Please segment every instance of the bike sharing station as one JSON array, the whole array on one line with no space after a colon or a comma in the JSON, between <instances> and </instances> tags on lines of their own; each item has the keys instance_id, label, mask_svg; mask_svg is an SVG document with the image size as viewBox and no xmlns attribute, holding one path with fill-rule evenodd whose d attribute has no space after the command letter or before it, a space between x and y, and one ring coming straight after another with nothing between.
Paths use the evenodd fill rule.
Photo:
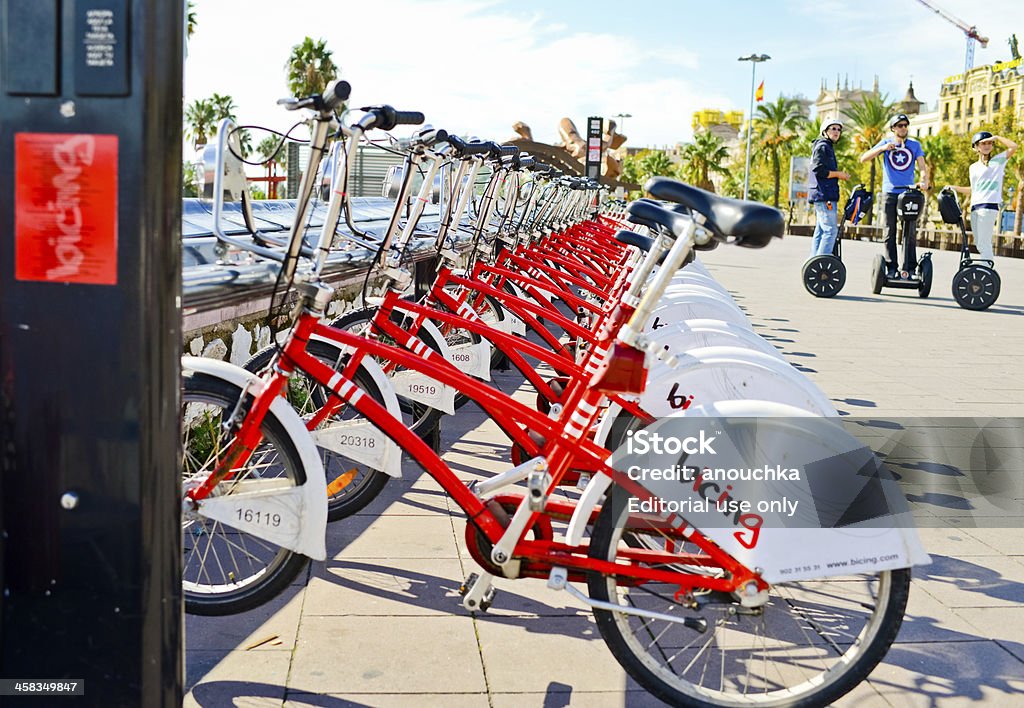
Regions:
<instances>
[{"instance_id":1,"label":"bike sharing station","mask_svg":"<svg viewBox=\"0 0 1024 708\"><path fill-rule=\"evenodd\" d=\"M697 420L759 416L813 418L825 425L828 455L849 453L832 402L754 332L743 311L691 253L728 242L760 249L782 234L783 215L770 207L725 199L669 179L654 179L645 186L660 203L642 199L622 209L595 210L599 184L555 173L505 145L459 139L436 127L413 127L412 137L394 142L407 159L401 175L424 174L411 210L405 207L412 188L406 177L395 191L394 213L378 233L356 227L346 173L358 142L369 130L421 125L424 115L377 105L335 115L353 89L336 81L321 95L286 99L282 108L311 114L312 147L288 235L266 230L249 203L233 124L222 122L206 173L212 176L211 230L220 245L277 261L299 297L288 338L240 367L188 357L184 363L184 591L187 611L200 615L229 614L258 607L286 590L308 560L325 558L324 524L340 523L366 506L399 470L386 469L370 427L380 429L426 471L467 515L465 542L479 569L461 581L462 609L479 613L497 602L492 583L497 578L543 580L565 606L593 609L614 657L652 694L679 705L696 693L724 703L738 685L702 686L686 666L664 671L662 650L635 644L651 625L685 643L717 626L704 617L733 609L760 627L766 612L789 611L770 601L770 582L821 578L834 542L799 543L779 529L747 528L752 537L731 529L691 528L679 513L660 516L669 526L629 531L641 538L638 552L620 546L628 507L609 502L612 482L637 496L656 493L605 460L631 432L628 428L685 410ZM881 601L861 619L864 642L853 645L821 682L800 680L781 691L835 696L878 660L906 599L907 565L926 561L912 533L892 528L888 536L843 534L843 541L869 574L881 573ZM502 472L467 485L415 433L418 422L460 408L459 399L474 400L509 436L518 457ZM343 219L357 243L376 245L376 274L384 279L383 295L363 296L363 308L328 323L325 309L333 293L321 276ZM460 340L488 339L537 390L536 406L515 400L440 344L456 334ZM424 298L408 300L407 250L426 242L443 262ZM231 534L260 540L271 550L254 569L212 566ZM324 155L332 181L321 228L301 230ZM631 585L659 581L673 588L650 602L623 599ZM439 170L444 198L434 224L418 223ZM730 570L707 574L676 555L689 542L710 554L699 563ZM271 448L287 465L275 476L260 468ZM480 190L463 176L486 162L490 175ZM554 379L539 377L532 359L554 368ZM579 488L579 501L561 499L559 486ZM782 440L783 425L769 421L762 429ZM239 411L235 402L247 387L254 399ZM717 588L709 606L698 598L700 588ZM405 372L422 374L411 386L397 383ZM223 449L232 465L201 453ZM512 316L533 336L514 334ZM428 400L444 387L460 395ZM347 142L334 150L327 143L341 134ZM675 597L694 613L681 615ZM578 587L589 576L589 594Z\"/></svg>"},{"instance_id":2,"label":"bike sharing station","mask_svg":"<svg viewBox=\"0 0 1024 708\"><path fill-rule=\"evenodd\" d=\"M379 104L340 114L354 89L336 80L321 94L284 99L280 108L304 117L312 145L295 202L287 213L251 203L234 122L223 121L206 157L210 233L216 256L202 277L252 266L291 296L285 336L241 365L180 355L180 219L180 7L158 9L153 1L16 4L6 0L4 44L0 157L14 175L0 201L8 245L0 262L0 369L6 425L2 483L2 678L81 684L94 705L175 705L181 702L181 604L199 620L257 609L287 593L309 562L329 559L327 523L349 524L402 470L402 454L417 462L464 515L464 546L479 568L463 578L449 610L480 613L499 602L495 579L545 585L559 607L589 610L615 661L651 695L675 705L734 705L754 692L767 703L829 704L857 686L884 657L903 619L913 566L929 562L913 529L889 522L906 514L897 490L878 477L872 454L842 429L834 402L758 334L733 296L694 255L718 247L768 248L785 230L782 213L657 177L644 186L652 196L622 207L600 203L600 183L558 173L511 147L461 138L424 124L424 115ZM499 472L467 483L440 454L436 436L422 435L471 399L509 436L513 456ZM413 130L391 144L406 159L380 229L358 225L347 179L356 148L368 131ZM736 480L723 489L693 469L750 467L752 450L789 466L761 464L758 474L797 483L779 500ZM367 255L358 308L336 319L326 315L335 290L324 278L331 258L352 262ZM800 516L822 492L800 478L823 460L885 502L860 508L863 489L828 488L835 518ZM490 367L502 357L537 391L527 404L492 384ZM809 615L833 618L850 642L806 641ZM428 250L440 266L414 290L410 254ZM26 39L38 24L52 27L52 46ZM436 215L424 219L437 176L442 196ZM789 651L765 651L770 629ZM692 456L691 469L673 469L681 450ZM365 658L357 651L335 670L345 671Z\"/></svg>"},{"instance_id":3,"label":"bike sharing station","mask_svg":"<svg viewBox=\"0 0 1024 708\"><path fill-rule=\"evenodd\" d=\"M182 698L182 635L178 506L167 501L179 497L180 216L181 84L183 18L180 4L145 0L4 0L0 5L0 186L0 425L2 429L0 569L0 705L53 705L69 694L76 705L180 705Z\"/></svg>"}]
</instances>

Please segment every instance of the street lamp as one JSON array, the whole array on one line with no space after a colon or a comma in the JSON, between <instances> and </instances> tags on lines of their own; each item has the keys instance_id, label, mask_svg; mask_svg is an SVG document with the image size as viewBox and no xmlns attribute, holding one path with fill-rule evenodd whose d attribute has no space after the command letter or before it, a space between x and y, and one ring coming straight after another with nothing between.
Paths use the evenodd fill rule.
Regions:
<instances>
[{"instance_id":1,"label":"street lamp","mask_svg":"<svg viewBox=\"0 0 1024 708\"><path fill-rule=\"evenodd\" d=\"M618 131L624 135L624 119L633 117L628 113L620 113L613 116L619 119L618 126Z\"/></svg>"},{"instance_id":2,"label":"street lamp","mask_svg":"<svg viewBox=\"0 0 1024 708\"><path fill-rule=\"evenodd\" d=\"M743 199L746 200L749 195L750 150L752 126L752 117L754 101L756 64L769 60L771 57L765 54L751 54L751 55L738 58L738 61L750 61L752 64L752 79L750 97L750 109L748 115L746 154L746 162L744 186Z\"/></svg>"}]
</instances>

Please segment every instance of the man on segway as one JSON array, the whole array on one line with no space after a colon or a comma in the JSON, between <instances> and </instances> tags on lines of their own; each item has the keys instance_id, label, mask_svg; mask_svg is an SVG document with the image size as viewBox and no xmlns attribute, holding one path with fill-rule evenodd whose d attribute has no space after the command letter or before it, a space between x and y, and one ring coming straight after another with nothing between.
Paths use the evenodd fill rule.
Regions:
<instances>
[{"instance_id":1,"label":"man on segway","mask_svg":"<svg viewBox=\"0 0 1024 708\"><path fill-rule=\"evenodd\" d=\"M813 234L810 257L832 254L838 229L838 220L837 216L840 193L838 181L850 179L848 173L839 171L835 154L834 145L840 139L843 129L842 123L836 119L825 119L822 124L821 136L813 142L810 169L815 178L815 183L810 189L809 200L814 206L816 217L815 229Z\"/></svg>"},{"instance_id":2,"label":"man on segway","mask_svg":"<svg viewBox=\"0 0 1024 708\"><path fill-rule=\"evenodd\" d=\"M860 163L866 163L878 156L883 154L883 183L886 238L886 262L887 276L892 279L914 275L917 265L915 243L904 243L904 254L903 273L899 273L896 241L897 227L897 201L900 194L915 185L915 167L920 170L920 188L928 190L929 177L923 151L919 142L908 137L910 119L904 114L896 114L890 121L889 125L893 135L885 138L860 156Z\"/></svg>"}]
</instances>

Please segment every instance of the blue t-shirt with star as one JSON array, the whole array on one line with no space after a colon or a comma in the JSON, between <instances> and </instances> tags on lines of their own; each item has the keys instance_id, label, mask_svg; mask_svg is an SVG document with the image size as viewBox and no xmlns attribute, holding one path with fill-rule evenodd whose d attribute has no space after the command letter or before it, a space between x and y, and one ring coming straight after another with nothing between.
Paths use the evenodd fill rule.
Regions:
<instances>
[{"instance_id":1,"label":"blue t-shirt with star","mask_svg":"<svg viewBox=\"0 0 1024 708\"><path fill-rule=\"evenodd\" d=\"M925 157L919 141L908 138L901 147L881 153L883 168L883 193L898 193L904 191L915 184L915 166L917 157ZM899 143L893 137L887 137L876 144L872 150L891 143Z\"/></svg>"}]
</instances>

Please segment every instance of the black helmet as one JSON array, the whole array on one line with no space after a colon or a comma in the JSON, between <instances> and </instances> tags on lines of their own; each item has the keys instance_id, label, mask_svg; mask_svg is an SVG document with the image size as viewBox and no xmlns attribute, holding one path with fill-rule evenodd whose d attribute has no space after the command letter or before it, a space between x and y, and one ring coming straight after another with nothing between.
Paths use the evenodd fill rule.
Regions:
<instances>
[{"instance_id":1,"label":"black helmet","mask_svg":"<svg viewBox=\"0 0 1024 708\"><path fill-rule=\"evenodd\" d=\"M994 137L992 133L988 131L979 131L973 135L971 144L972 148L975 148L979 142L990 139Z\"/></svg>"},{"instance_id":2,"label":"black helmet","mask_svg":"<svg viewBox=\"0 0 1024 708\"><path fill-rule=\"evenodd\" d=\"M909 126L910 120L906 114L901 113L896 115L891 118L889 122L889 127L891 131L897 123L902 122L906 122Z\"/></svg>"}]
</instances>

